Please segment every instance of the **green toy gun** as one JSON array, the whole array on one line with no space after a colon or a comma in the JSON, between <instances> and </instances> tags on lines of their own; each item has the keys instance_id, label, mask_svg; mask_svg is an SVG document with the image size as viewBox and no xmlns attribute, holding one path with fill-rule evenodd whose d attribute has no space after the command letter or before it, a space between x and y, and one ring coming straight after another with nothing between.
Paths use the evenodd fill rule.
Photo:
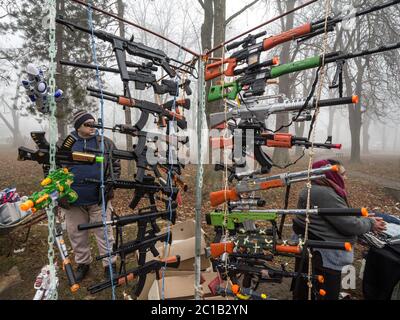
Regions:
<instances>
[{"instance_id":1,"label":"green toy gun","mask_svg":"<svg viewBox=\"0 0 400 320\"><path fill-rule=\"evenodd\" d=\"M266 210L233 211L226 214L223 212L213 212L206 215L207 224L212 225L215 227L223 227L229 230L235 230L237 224L247 221L275 221L280 215L306 215L308 211L304 209L291 209L287 210L275 209ZM308 210L310 215L331 216L359 216L368 217L368 210L365 208L356 209L348 208L319 208L317 209L312 209Z\"/></svg>"},{"instance_id":2,"label":"green toy gun","mask_svg":"<svg viewBox=\"0 0 400 320\"><path fill-rule=\"evenodd\" d=\"M66 197L69 203L75 202L78 198L77 193L70 187L73 182L73 174L69 172L67 168L63 168L55 171L49 174L41 183L43 190L36 192L28 198L28 200L21 204L19 208L23 211L26 211L30 209L33 213L40 209L43 209L49 206L53 200L57 200Z\"/></svg>"},{"instance_id":3,"label":"green toy gun","mask_svg":"<svg viewBox=\"0 0 400 320\"><path fill-rule=\"evenodd\" d=\"M225 98L234 100L242 90L246 91L243 97L259 96L264 94L266 82L268 80L277 78L284 75L313 68L320 67L324 64L337 63L338 66L334 81L331 87L339 87L340 91L342 86L342 68L346 60L362 57L393 50L400 48L400 42L389 45L353 53L348 53L336 52L325 55L325 60L323 56L317 56L298 61L269 68L265 68L257 71L243 71L245 74L234 82L230 83L225 83L221 85L212 86L209 92L208 99L210 102ZM339 84L335 83L339 80Z\"/></svg>"}]
</instances>

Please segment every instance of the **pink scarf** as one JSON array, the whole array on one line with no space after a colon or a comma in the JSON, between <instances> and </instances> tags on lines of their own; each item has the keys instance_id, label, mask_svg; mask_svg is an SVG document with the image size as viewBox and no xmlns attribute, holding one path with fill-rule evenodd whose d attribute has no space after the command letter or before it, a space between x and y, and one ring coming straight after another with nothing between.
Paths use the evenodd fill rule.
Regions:
<instances>
[{"instance_id":1,"label":"pink scarf","mask_svg":"<svg viewBox=\"0 0 400 320\"><path fill-rule=\"evenodd\" d=\"M337 194L347 201L347 193L345 189L345 183L343 177L337 172L330 171L324 174L326 178L325 181L315 181L316 184L322 185L326 185L327 184L323 182L327 182L327 183L330 187L334 189ZM315 169L331 165L328 160L320 160L322 161L315 162L311 168Z\"/></svg>"}]
</instances>

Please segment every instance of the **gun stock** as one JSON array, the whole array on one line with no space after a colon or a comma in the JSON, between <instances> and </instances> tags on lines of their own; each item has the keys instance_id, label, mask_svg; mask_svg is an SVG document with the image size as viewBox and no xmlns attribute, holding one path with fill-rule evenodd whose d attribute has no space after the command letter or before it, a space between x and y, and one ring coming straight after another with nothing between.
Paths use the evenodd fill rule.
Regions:
<instances>
[{"instance_id":1,"label":"gun stock","mask_svg":"<svg viewBox=\"0 0 400 320\"><path fill-rule=\"evenodd\" d=\"M215 192L210 193L210 199L211 205L212 207L216 207L226 202L227 201L235 201L239 200L239 196L235 189L231 189L233 190L223 190Z\"/></svg>"}]
</instances>

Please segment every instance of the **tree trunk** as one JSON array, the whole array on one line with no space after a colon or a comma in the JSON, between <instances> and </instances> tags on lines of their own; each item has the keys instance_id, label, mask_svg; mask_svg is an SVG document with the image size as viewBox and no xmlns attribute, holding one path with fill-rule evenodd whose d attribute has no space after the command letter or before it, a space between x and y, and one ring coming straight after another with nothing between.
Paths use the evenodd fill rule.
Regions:
<instances>
[{"instance_id":1,"label":"tree trunk","mask_svg":"<svg viewBox=\"0 0 400 320\"><path fill-rule=\"evenodd\" d=\"M361 152L360 138L362 119L362 115L360 106L360 102L359 104L349 106L349 120L351 136L351 162L359 163L361 160L360 150ZM361 96L362 91L363 87L362 82L365 68L359 67L357 76L356 85L356 94ZM347 93L351 93L351 85L349 82L349 78L347 77L346 85L348 90Z\"/></svg>"},{"instance_id":2,"label":"tree trunk","mask_svg":"<svg viewBox=\"0 0 400 320\"><path fill-rule=\"evenodd\" d=\"M283 166L287 165L289 162L289 153L288 149L280 148L275 148L273 155L273 162L278 165ZM279 93L284 94L290 99L291 95L289 75L285 75L279 78ZM280 56L280 60L282 64L290 62L290 52L291 42L288 42L282 45L282 50ZM276 115L276 130L284 125L288 125L289 121L288 113L281 113ZM294 15L292 14L288 16L284 25L284 29L287 30L292 29L294 25ZM286 11L292 10L295 5L296 0L287 0ZM282 132L288 133L290 128L285 128L279 131Z\"/></svg>"},{"instance_id":3,"label":"tree trunk","mask_svg":"<svg viewBox=\"0 0 400 320\"><path fill-rule=\"evenodd\" d=\"M362 148L363 154L369 154L369 142L370 138L369 133L370 122L370 118L368 117L364 114L363 119L364 117L364 120L362 124L363 136L363 150Z\"/></svg>"},{"instance_id":4,"label":"tree trunk","mask_svg":"<svg viewBox=\"0 0 400 320\"><path fill-rule=\"evenodd\" d=\"M226 9L226 0L214 0L214 9L213 30L214 36L213 47L219 45L225 41L225 31ZM221 111L221 104L220 100L215 102L208 102L206 105L206 111L207 115L217 112ZM216 50L213 54L213 58L221 58L223 55L223 48ZM216 82L220 81L222 78L217 78L212 81L208 81L208 86L206 87L207 93L211 85L216 85Z\"/></svg>"},{"instance_id":5,"label":"tree trunk","mask_svg":"<svg viewBox=\"0 0 400 320\"><path fill-rule=\"evenodd\" d=\"M63 52L63 31L64 27L60 24L56 24L56 42L57 50L56 57L57 65L55 79L57 88L64 88L63 66L57 61L59 61L65 58ZM66 110L66 106L68 102L68 99L64 99L63 101L57 103L57 111L56 113L58 129L59 138L65 139L68 134L67 117ZM65 16L65 0L56 0L56 7L57 15L61 15Z\"/></svg>"},{"instance_id":6,"label":"tree trunk","mask_svg":"<svg viewBox=\"0 0 400 320\"><path fill-rule=\"evenodd\" d=\"M201 40L202 48L203 52L204 52L211 49L212 47L212 38L214 18L213 4L213 0L204 0L204 20L201 29ZM206 95L207 95L210 89L211 85L211 81L207 81L205 91L206 89ZM206 114L210 114L209 109L210 107L208 102L206 98Z\"/></svg>"},{"instance_id":7,"label":"tree trunk","mask_svg":"<svg viewBox=\"0 0 400 320\"><path fill-rule=\"evenodd\" d=\"M21 142L22 144L22 137L20 132L19 121L19 116L17 112L18 108L19 86L20 88L21 78L21 73L18 78L17 83L15 94L11 111L14 126L13 137L13 145L18 147Z\"/></svg>"}]
</instances>

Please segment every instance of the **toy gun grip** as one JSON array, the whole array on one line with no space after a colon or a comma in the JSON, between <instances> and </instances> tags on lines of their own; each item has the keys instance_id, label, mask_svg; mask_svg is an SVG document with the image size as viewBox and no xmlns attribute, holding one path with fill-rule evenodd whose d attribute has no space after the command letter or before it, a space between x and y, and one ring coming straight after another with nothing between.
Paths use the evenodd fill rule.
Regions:
<instances>
[{"instance_id":1,"label":"toy gun grip","mask_svg":"<svg viewBox=\"0 0 400 320\"><path fill-rule=\"evenodd\" d=\"M215 192L210 193L210 199L211 205L212 207L216 207L226 202L227 201L235 201L239 200L239 198L238 194L235 189L231 189L233 190L223 190Z\"/></svg>"},{"instance_id":2,"label":"toy gun grip","mask_svg":"<svg viewBox=\"0 0 400 320\"><path fill-rule=\"evenodd\" d=\"M211 243L210 246L210 251L211 255L213 258L217 258L223 254L225 253L229 253L229 254L233 253L234 245L234 243L232 242L224 242L222 243Z\"/></svg>"},{"instance_id":3,"label":"toy gun grip","mask_svg":"<svg viewBox=\"0 0 400 320\"><path fill-rule=\"evenodd\" d=\"M293 40L298 37L303 36L311 32L312 31L312 27L311 23L308 23L304 25L290 30L282 33L278 35L274 36L268 38L263 41L263 50L266 51L271 49L280 44Z\"/></svg>"}]
</instances>

